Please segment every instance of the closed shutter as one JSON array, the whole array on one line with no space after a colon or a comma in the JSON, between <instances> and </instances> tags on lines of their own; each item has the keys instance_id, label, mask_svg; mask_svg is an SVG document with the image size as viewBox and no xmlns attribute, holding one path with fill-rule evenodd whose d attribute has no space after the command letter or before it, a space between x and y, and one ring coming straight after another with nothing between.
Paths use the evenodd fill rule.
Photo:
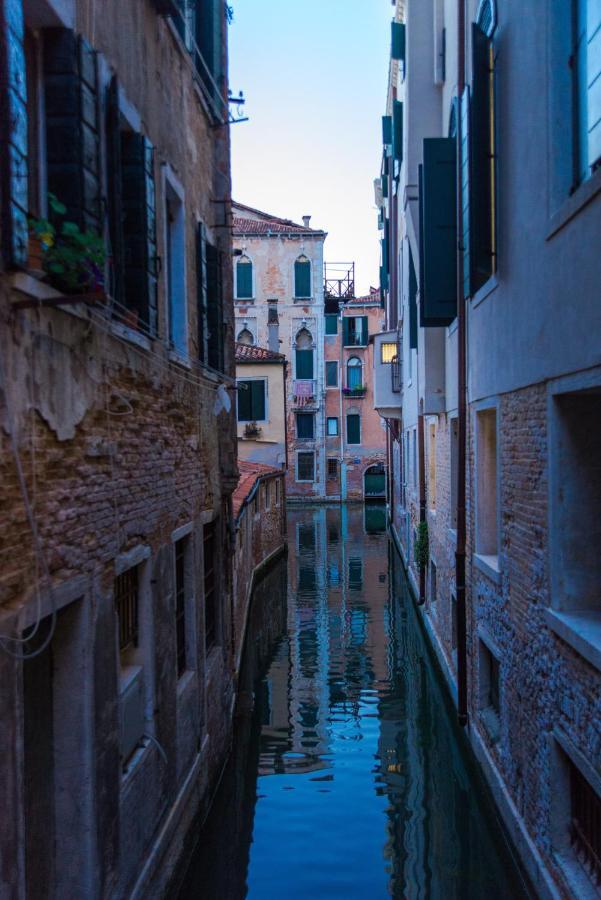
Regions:
<instances>
[{"instance_id":1,"label":"closed shutter","mask_svg":"<svg viewBox=\"0 0 601 900\"><path fill-rule=\"evenodd\" d=\"M418 328L417 305L417 281L413 256L410 245L409 246L409 345L410 349L417 349L418 343Z\"/></svg>"},{"instance_id":2,"label":"closed shutter","mask_svg":"<svg viewBox=\"0 0 601 900\"><path fill-rule=\"evenodd\" d=\"M204 224L199 222L197 228L197 246L196 251L197 279L197 316L198 348L198 358L201 363L206 363L208 358L207 335L207 288L206 237Z\"/></svg>"},{"instance_id":3,"label":"closed shutter","mask_svg":"<svg viewBox=\"0 0 601 900\"><path fill-rule=\"evenodd\" d=\"M350 321L349 317L343 317L342 321L343 329L343 346L350 346L352 342L350 335L350 329L349 325Z\"/></svg>"},{"instance_id":4,"label":"closed shutter","mask_svg":"<svg viewBox=\"0 0 601 900\"><path fill-rule=\"evenodd\" d=\"M463 242L463 263L464 299L468 298L471 294L470 248L471 242L470 217L470 192L471 188L470 169L470 99L469 88L465 87L461 103L460 137L462 152L461 175L463 206L462 212L463 216L462 228Z\"/></svg>"},{"instance_id":5,"label":"closed shutter","mask_svg":"<svg viewBox=\"0 0 601 900\"><path fill-rule=\"evenodd\" d=\"M470 289L474 294L493 273L495 267L494 254L494 138L492 70L492 45L490 39L483 33L478 25L472 24L472 60L473 82L471 98L471 136L470 149L471 153L470 174Z\"/></svg>"},{"instance_id":6,"label":"closed shutter","mask_svg":"<svg viewBox=\"0 0 601 900\"><path fill-rule=\"evenodd\" d=\"M360 343L365 346L367 345L369 332L368 331L368 316L361 316L359 322L360 320Z\"/></svg>"},{"instance_id":7,"label":"closed shutter","mask_svg":"<svg viewBox=\"0 0 601 900\"><path fill-rule=\"evenodd\" d=\"M307 260L296 260L294 266L295 288L295 298L311 298L311 263Z\"/></svg>"},{"instance_id":8,"label":"closed shutter","mask_svg":"<svg viewBox=\"0 0 601 900\"><path fill-rule=\"evenodd\" d=\"M456 290L457 266L456 199L456 141L452 138L430 138L423 141L423 168L420 201L421 210L420 223L422 238L422 254L420 262L423 289L421 297L421 327L436 327L450 324L456 316L457 304Z\"/></svg>"},{"instance_id":9,"label":"closed shutter","mask_svg":"<svg viewBox=\"0 0 601 900\"><path fill-rule=\"evenodd\" d=\"M386 147L392 143L392 116L382 116L382 135L383 143Z\"/></svg>"},{"instance_id":10,"label":"closed shutter","mask_svg":"<svg viewBox=\"0 0 601 900\"><path fill-rule=\"evenodd\" d=\"M219 0L206 0L197 4L196 15L196 43L202 57L202 61L194 60L198 74L213 99L217 100L222 85L223 75L223 68L221 58L221 50L222 40L221 29L224 18L223 5ZM213 83L217 83L217 90Z\"/></svg>"},{"instance_id":11,"label":"closed shutter","mask_svg":"<svg viewBox=\"0 0 601 900\"><path fill-rule=\"evenodd\" d=\"M28 148L27 117L26 68L24 50L24 26L22 4L21 0L0 0L0 144L1 178L0 193L1 201L0 240L4 263L8 268L26 266L28 251L28 185L27 152Z\"/></svg>"},{"instance_id":12,"label":"closed shutter","mask_svg":"<svg viewBox=\"0 0 601 900\"><path fill-rule=\"evenodd\" d=\"M121 132L122 186L124 249L124 304L129 309L138 312L140 323L153 335L157 334L157 285L158 265L156 235L156 221L153 147L143 135L129 132Z\"/></svg>"},{"instance_id":13,"label":"closed shutter","mask_svg":"<svg viewBox=\"0 0 601 900\"><path fill-rule=\"evenodd\" d=\"M313 414L303 413L297 413L296 417L297 431L297 438L299 439L314 440L314 418Z\"/></svg>"},{"instance_id":14,"label":"closed shutter","mask_svg":"<svg viewBox=\"0 0 601 900\"><path fill-rule=\"evenodd\" d=\"M260 421L265 420L265 382L262 380L258 380L249 382L251 389L249 393L251 394L251 417L253 421Z\"/></svg>"},{"instance_id":15,"label":"closed shutter","mask_svg":"<svg viewBox=\"0 0 601 900\"><path fill-rule=\"evenodd\" d=\"M361 439L360 436L360 416L357 414L347 414L347 444L359 444Z\"/></svg>"},{"instance_id":16,"label":"closed shutter","mask_svg":"<svg viewBox=\"0 0 601 900\"><path fill-rule=\"evenodd\" d=\"M393 108L393 157L401 163L403 159L403 102L394 99Z\"/></svg>"},{"instance_id":17,"label":"closed shutter","mask_svg":"<svg viewBox=\"0 0 601 900\"><path fill-rule=\"evenodd\" d=\"M393 21L391 24L391 55L392 59L405 61L405 24L403 23Z\"/></svg>"},{"instance_id":18,"label":"closed shutter","mask_svg":"<svg viewBox=\"0 0 601 900\"><path fill-rule=\"evenodd\" d=\"M214 245L207 243L207 317L208 339L208 365L219 371L223 371L224 332L223 311L221 253Z\"/></svg>"},{"instance_id":19,"label":"closed shutter","mask_svg":"<svg viewBox=\"0 0 601 900\"><path fill-rule=\"evenodd\" d=\"M123 304L124 296L124 262L125 254L122 210L121 143L119 105L119 89L117 77L113 75L106 92L106 146L109 230L110 242L111 293L116 303Z\"/></svg>"},{"instance_id":20,"label":"closed shutter","mask_svg":"<svg viewBox=\"0 0 601 900\"><path fill-rule=\"evenodd\" d=\"M251 387L253 383L252 381L238 381L237 398L238 421L252 421L252 391Z\"/></svg>"},{"instance_id":21,"label":"closed shutter","mask_svg":"<svg viewBox=\"0 0 601 900\"><path fill-rule=\"evenodd\" d=\"M66 220L76 222L81 228L101 232L100 144L99 139L97 55L87 42L68 29L51 28L44 31L44 70L48 191L56 195L67 208Z\"/></svg>"},{"instance_id":22,"label":"closed shutter","mask_svg":"<svg viewBox=\"0 0 601 900\"><path fill-rule=\"evenodd\" d=\"M236 267L236 295L238 299L249 299L253 297L252 286L252 263L248 259L238 260Z\"/></svg>"},{"instance_id":23,"label":"closed shutter","mask_svg":"<svg viewBox=\"0 0 601 900\"><path fill-rule=\"evenodd\" d=\"M336 335L338 330L337 328L338 318L336 315L325 315L325 335Z\"/></svg>"},{"instance_id":24,"label":"closed shutter","mask_svg":"<svg viewBox=\"0 0 601 900\"><path fill-rule=\"evenodd\" d=\"M313 378L313 351L297 349L296 352L296 378L301 380Z\"/></svg>"}]
</instances>

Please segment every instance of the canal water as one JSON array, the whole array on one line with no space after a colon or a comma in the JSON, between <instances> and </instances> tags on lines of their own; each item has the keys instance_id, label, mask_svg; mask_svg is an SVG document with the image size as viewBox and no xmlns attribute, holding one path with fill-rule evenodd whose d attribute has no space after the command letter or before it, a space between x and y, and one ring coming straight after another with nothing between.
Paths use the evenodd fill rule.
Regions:
<instances>
[{"instance_id":1,"label":"canal water","mask_svg":"<svg viewBox=\"0 0 601 900\"><path fill-rule=\"evenodd\" d=\"M335 507L290 508L288 515L289 552L257 587L254 595L242 673L233 752L179 895L180 900L276 900L341 900L383 898L519 898L528 896L492 807L473 768L422 632L400 563L386 533L383 507Z\"/></svg>"}]
</instances>

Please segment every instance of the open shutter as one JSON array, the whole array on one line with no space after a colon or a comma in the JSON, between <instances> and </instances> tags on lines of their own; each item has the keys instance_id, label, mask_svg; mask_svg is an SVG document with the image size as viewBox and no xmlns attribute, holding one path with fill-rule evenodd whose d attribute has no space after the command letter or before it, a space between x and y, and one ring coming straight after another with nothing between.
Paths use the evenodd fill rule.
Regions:
<instances>
[{"instance_id":1,"label":"open shutter","mask_svg":"<svg viewBox=\"0 0 601 900\"><path fill-rule=\"evenodd\" d=\"M222 282L221 254L217 247L210 243L207 243L206 251L207 255L207 316L208 338L208 365L219 371L223 371L224 355L223 351L224 342Z\"/></svg>"},{"instance_id":2,"label":"open shutter","mask_svg":"<svg viewBox=\"0 0 601 900\"><path fill-rule=\"evenodd\" d=\"M258 380L250 382L252 397L252 403L251 416L252 420L256 421L265 419L265 382L262 380Z\"/></svg>"},{"instance_id":3,"label":"open shutter","mask_svg":"<svg viewBox=\"0 0 601 900\"><path fill-rule=\"evenodd\" d=\"M456 141L452 138L430 138L423 141L423 169L420 201L422 214L420 223L423 244L420 265L423 288L421 299L421 327L431 327L449 325L456 318L457 302L456 292L457 266L456 201Z\"/></svg>"},{"instance_id":4,"label":"open shutter","mask_svg":"<svg viewBox=\"0 0 601 900\"><path fill-rule=\"evenodd\" d=\"M362 316L359 321L361 330L360 335L360 344L366 346L368 342L368 316Z\"/></svg>"},{"instance_id":5,"label":"open shutter","mask_svg":"<svg viewBox=\"0 0 601 900\"><path fill-rule=\"evenodd\" d=\"M392 144L392 116L382 116L382 139L385 146Z\"/></svg>"},{"instance_id":6,"label":"open shutter","mask_svg":"<svg viewBox=\"0 0 601 900\"><path fill-rule=\"evenodd\" d=\"M208 357L207 342L207 277L206 254L206 238L204 224L199 221L197 229L197 321L198 343L198 357L201 362L206 362Z\"/></svg>"},{"instance_id":7,"label":"open shutter","mask_svg":"<svg viewBox=\"0 0 601 900\"><path fill-rule=\"evenodd\" d=\"M393 138L392 142L393 148L393 158L402 163L403 155L403 102L394 99L393 106Z\"/></svg>"},{"instance_id":8,"label":"open shutter","mask_svg":"<svg viewBox=\"0 0 601 900\"><path fill-rule=\"evenodd\" d=\"M83 38L64 28L44 29L44 70L48 191L55 195L67 208L66 220L75 222L83 229L101 232L100 196L100 155L98 101L98 82L96 53Z\"/></svg>"},{"instance_id":9,"label":"open shutter","mask_svg":"<svg viewBox=\"0 0 601 900\"><path fill-rule=\"evenodd\" d=\"M350 332L349 325L350 321L349 317L343 317L342 321L343 331L343 346L350 346Z\"/></svg>"},{"instance_id":10,"label":"open shutter","mask_svg":"<svg viewBox=\"0 0 601 900\"><path fill-rule=\"evenodd\" d=\"M125 254L124 291L124 303L127 308L138 313L141 324L154 336L157 331L157 259L155 192L153 162L154 157L152 145L143 135L127 132L121 132L123 225Z\"/></svg>"},{"instance_id":11,"label":"open shutter","mask_svg":"<svg viewBox=\"0 0 601 900\"><path fill-rule=\"evenodd\" d=\"M494 213L493 202L494 180L494 157L491 86L492 74L492 50L490 41L477 24L472 24L472 59L473 83L471 99L471 115L470 216L470 289L474 294L494 272Z\"/></svg>"},{"instance_id":12,"label":"open shutter","mask_svg":"<svg viewBox=\"0 0 601 900\"><path fill-rule=\"evenodd\" d=\"M391 58L405 62L405 24L400 22L392 21L391 26Z\"/></svg>"},{"instance_id":13,"label":"open shutter","mask_svg":"<svg viewBox=\"0 0 601 900\"><path fill-rule=\"evenodd\" d=\"M0 0L0 115L1 205L0 236L4 263L8 268L26 266L28 251L28 225L27 220L28 198L27 147L27 113L26 68L24 50L24 26L22 4L21 0Z\"/></svg>"},{"instance_id":14,"label":"open shutter","mask_svg":"<svg viewBox=\"0 0 601 900\"><path fill-rule=\"evenodd\" d=\"M409 246L409 345L410 349L417 349L418 345L418 330L417 307L417 281L413 256L410 245Z\"/></svg>"},{"instance_id":15,"label":"open shutter","mask_svg":"<svg viewBox=\"0 0 601 900\"><path fill-rule=\"evenodd\" d=\"M469 88L466 86L461 102L460 137L462 151L461 176L463 203L462 213L463 217L462 228L463 252L464 299L468 298L471 294L470 246L471 242L470 217L470 192L471 188L470 169L470 101Z\"/></svg>"},{"instance_id":16,"label":"open shutter","mask_svg":"<svg viewBox=\"0 0 601 900\"><path fill-rule=\"evenodd\" d=\"M119 90L117 77L113 76L106 92L106 144L109 230L110 239L111 293L117 303L124 304L124 263L125 253L122 208L121 151L121 142L119 108Z\"/></svg>"}]
</instances>

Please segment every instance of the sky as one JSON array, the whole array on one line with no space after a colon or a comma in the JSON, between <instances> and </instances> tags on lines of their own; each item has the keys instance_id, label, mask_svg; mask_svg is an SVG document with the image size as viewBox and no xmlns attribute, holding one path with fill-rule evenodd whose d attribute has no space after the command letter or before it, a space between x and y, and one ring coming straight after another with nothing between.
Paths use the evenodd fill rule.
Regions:
<instances>
[{"instance_id":1,"label":"sky","mask_svg":"<svg viewBox=\"0 0 601 900\"><path fill-rule=\"evenodd\" d=\"M381 150L381 117L385 110L390 40L390 23L394 10L390 0L230 0L235 15L229 31L230 87L235 96L242 89L246 98L245 113L250 121L231 126L233 197L239 202L300 223L303 215L311 215L311 226L329 232L325 244L325 262L355 261L357 294L363 294L379 283L379 238L372 180L379 174Z\"/></svg>"}]
</instances>

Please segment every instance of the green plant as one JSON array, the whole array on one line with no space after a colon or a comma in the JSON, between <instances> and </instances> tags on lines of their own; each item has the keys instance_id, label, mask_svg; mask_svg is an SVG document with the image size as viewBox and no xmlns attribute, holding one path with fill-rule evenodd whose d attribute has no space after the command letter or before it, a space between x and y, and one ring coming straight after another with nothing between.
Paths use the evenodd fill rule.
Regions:
<instances>
[{"instance_id":1,"label":"green plant","mask_svg":"<svg viewBox=\"0 0 601 900\"><path fill-rule=\"evenodd\" d=\"M420 570L425 569L427 566L429 558L429 539L427 522L419 522L414 549L414 556L416 564Z\"/></svg>"},{"instance_id":2,"label":"green plant","mask_svg":"<svg viewBox=\"0 0 601 900\"><path fill-rule=\"evenodd\" d=\"M52 218L31 218L29 222L31 231L41 242L43 253L43 267L51 284L59 289L69 293L75 293L101 289L104 284L104 269L106 254L103 239L95 232L90 230L82 231L76 223L64 219L68 209L52 194L48 194L48 200Z\"/></svg>"}]
</instances>

